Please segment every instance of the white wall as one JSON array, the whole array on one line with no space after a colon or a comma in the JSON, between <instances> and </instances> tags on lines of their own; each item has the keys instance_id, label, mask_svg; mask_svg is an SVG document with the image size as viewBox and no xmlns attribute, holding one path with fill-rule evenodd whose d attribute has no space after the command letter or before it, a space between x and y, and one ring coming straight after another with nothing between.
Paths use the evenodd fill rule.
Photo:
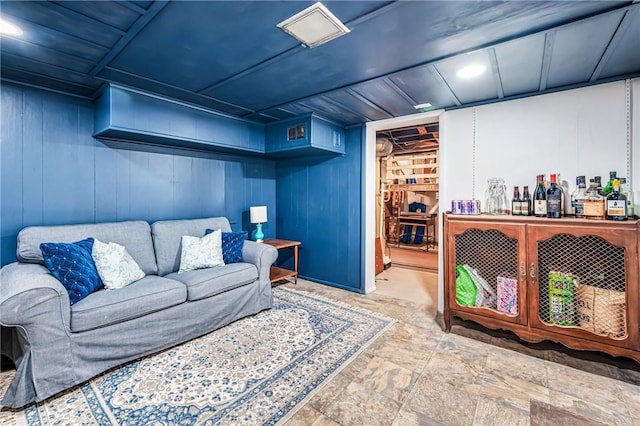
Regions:
<instances>
[{"instance_id":1,"label":"white wall","mask_svg":"<svg viewBox=\"0 0 640 426\"><path fill-rule=\"evenodd\" d=\"M562 179L569 182L570 192L574 189L576 175L584 175L589 179L599 174L605 183L611 170L616 170L619 176L627 176L627 134L625 81L611 83L476 107L444 112L441 122L440 157L440 200L441 212L449 210L453 199L483 199L488 176L504 177L510 198L513 187L527 185L533 190L537 174L561 173ZM639 213L640 188L640 78L632 81L632 117L633 139L631 161L636 213ZM441 262L439 278L439 311L443 310L443 270ZM475 113L475 164L473 151ZM441 247L444 241L440 237Z\"/></svg>"},{"instance_id":2,"label":"white wall","mask_svg":"<svg viewBox=\"0 0 640 426\"><path fill-rule=\"evenodd\" d=\"M640 78L631 81L631 130L632 134L631 157L631 174L634 193L634 212L636 215L640 215Z\"/></svg>"}]
</instances>

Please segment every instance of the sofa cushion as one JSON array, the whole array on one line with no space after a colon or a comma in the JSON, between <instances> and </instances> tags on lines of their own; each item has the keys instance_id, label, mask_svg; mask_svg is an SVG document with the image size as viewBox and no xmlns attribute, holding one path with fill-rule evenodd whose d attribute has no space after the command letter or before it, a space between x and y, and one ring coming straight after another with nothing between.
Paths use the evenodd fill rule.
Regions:
<instances>
[{"instance_id":1,"label":"sofa cushion","mask_svg":"<svg viewBox=\"0 0 640 426\"><path fill-rule=\"evenodd\" d=\"M92 237L105 242L114 242L126 247L127 251L146 274L157 274L157 268L151 234L150 225L143 221L125 221L124 222L51 226L33 226L22 229L19 233L17 239L17 257L19 261L30 263L38 263L43 264L43 257L39 247L41 243L54 242L72 242Z\"/></svg>"},{"instance_id":2,"label":"sofa cushion","mask_svg":"<svg viewBox=\"0 0 640 426\"><path fill-rule=\"evenodd\" d=\"M177 281L153 275L149 275L123 288L114 290L98 290L71 307L71 331L78 332L94 329L129 320L182 303L186 301L187 293L185 285Z\"/></svg>"},{"instance_id":3,"label":"sofa cushion","mask_svg":"<svg viewBox=\"0 0 640 426\"><path fill-rule=\"evenodd\" d=\"M144 273L129 254L124 246L111 242L107 244L95 239L91 255L99 275L104 285L108 289L115 289L122 288L144 277Z\"/></svg>"},{"instance_id":4,"label":"sofa cushion","mask_svg":"<svg viewBox=\"0 0 640 426\"><path fill-rule=\"evenodd\" d=\"M244 241L249 237L247 231L241 231L237 232L222 232L222 248L223 260L225 264L243 262L242 251L244 245ZM215 230L207 229L205 235L212 233Z\"/></svg>"},{"instance_id":5,"label":"sofa cushion","mask_svg":"<svg viewBox=\"0 0 640 426\"><path fill-rule=\"evenodd\" d=\"M222 253L222 232L218 231L204 236L202 238L186 235L181 238L181 259L179 272L185 272L198 269L216 267L224 265Z\"/></svg>"},{"instance_id":6,"label":"sofa cushion","mask_svg":"<svg viewBox=\"0 0 640 426\"><path fill-rule=\"evenodd\" d=\"M179 281L185 284L187 288L187 300L192 301L201 299L216 295L253 282L258 279L258 273L257 269L254 265L246 263L236 263L215 268L202 269L180 273L176 272L168 275L165 277Z\"/></svg>"},{"instance_id":7,"label":"sofa cushion","mask_svg":"<svg viewBox=\"0 0 640 426\"><path fill-rule=\"evenodd\" d=\"M92 247L94 243L94 238L89 238L84 240L72 243L42 243L40 247L43 257L45 265L50 272L65 288L69 295L70 304L73 305L101 287L102 283L91 256Z\"/></svg>"},{"instance_id":8,"label":"sofa cushion","mask_svg":"<svg viewBox=\"0 0 640 426\"><path fill-rule=\"evenodd\" d=\"M216 229L220 229L224 232L230 232L231 228L228 220L224 217L214 217L201 219L160 221L156 222L151 225L151 230L158 269L158 275L163 276L173 272L178 271L180 265L181 245L181 239L184 235L200 237L204 235L207 228Z\"/></svg>"}]
</instances>

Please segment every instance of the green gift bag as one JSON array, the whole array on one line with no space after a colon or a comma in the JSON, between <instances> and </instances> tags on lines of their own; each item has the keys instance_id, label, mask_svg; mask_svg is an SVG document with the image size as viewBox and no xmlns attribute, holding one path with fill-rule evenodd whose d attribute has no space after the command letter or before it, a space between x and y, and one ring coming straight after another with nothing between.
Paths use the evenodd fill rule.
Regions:
<instances>
[{"instance_id":1,"label":"green gift bag","mask_svg":"<svg viewBox=\"0 0 640 426\"><path fill-rule=\"evenodd\" d=\"M477 288L468 271L464 267L463 265L457 265L456 268L457 275L456 282L456 300L459 305L464 306L475 306L476 298Z\"/></svg>"},{"instance_id":2,"label":"green gift bag","mask_svg":"<svg viewBox=\"0 0 640 426\"><path fill-rule=\"evenodd\" d=\"M577 325L575 311L575 279L571 274L554 271L549 271L549 322L553 324L572 326Z\"/></svg>"}]
</instances>

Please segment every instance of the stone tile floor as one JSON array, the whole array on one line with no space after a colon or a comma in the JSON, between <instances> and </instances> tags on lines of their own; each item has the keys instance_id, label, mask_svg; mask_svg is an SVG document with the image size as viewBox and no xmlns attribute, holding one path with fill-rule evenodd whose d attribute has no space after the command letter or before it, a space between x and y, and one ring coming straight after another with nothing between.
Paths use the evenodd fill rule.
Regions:
<instances>
[{"instance_id":1,"label":"stone tile floor","mask_svg":"<svg viewBox=\"0 0 640 426\"><path fill-rule=\"evenodd\" d=\"M382 313L399 321L328 383L286 422L286 426L307 425L391 425L395 426L428 425L640 425L640 365L630 360L616 359L605 355L572 351L552 343L532 344L521 342L508 333L495 333L470 323L454 322L452 333L444 333L436 320L437 274L413 270L409 276L406 270L390 268L377 283L378 290L368 295L361 295L301 280L295 285L289 283L283 285Z\"/></svg>"},{"instance_id":2,"label":"stone tile floor","mask_svg":"<svg viewBox=\"0 0 640 426\"><path fill-rule=\"evenodd\" d=\"M302 280L296 285L289 283L283 285L381 313L398 320L389 330L359 355L317 393L286 422L285 426L310 425L372 425L410 426L415 425L525 425L540 426L585 425L640 425L640 364L630 360L613 358L599 353L573 351L552 343L531 344L519 341L511 333L490 331L472 323L454 322L451 334L444 333L435 318L437 311L437 273L392 267L377 277L377 291L368 295L362 295Z\"/></svg>"}]
</instances>

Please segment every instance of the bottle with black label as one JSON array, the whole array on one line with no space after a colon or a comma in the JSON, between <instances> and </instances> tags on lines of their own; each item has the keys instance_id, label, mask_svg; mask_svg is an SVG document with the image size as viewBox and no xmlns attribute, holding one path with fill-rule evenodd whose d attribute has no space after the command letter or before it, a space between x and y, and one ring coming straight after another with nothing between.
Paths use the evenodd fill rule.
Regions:
<instances>
[{"instance_id":1,"label":"bottle with black label","mask_svg":"<svg viewBox=\"0 0 640 426\"><path fill-rule=\"evenodd\" d=\"M521 215L521 202L520 197L519 188L520 187L516 186L514 188L512 202L512 207L511 212L512 210L512 215Z\"/></svg>"},{"instance_id":2,"label":"bottle with black label","mask_svg":"<svg viewBox=\"0 0 640 426\"><path fill-rule=\"evenodd\" d=\"M612 186L612 192L607 196L606 203L606 219L611 220L618 220L620 221L627 220L627 200L625 195L620 192L620 182L618 179L614 179Z\"/></svg>"},{"instance_id":3,"label":"bottle with black label","mask_svg":"<svg viewBox=\"0 0 640 426\"><path fill-rule=\"evenodd\" d=\"M547 217L557 219L561 218L562 214L562 200L563 194L561 189L558 185L556 179L556 174L550 174L550 185L546 192L547 210Z\"/></svg>"},{"instance_id":4,"label":"bottle with black label","mask_svg":"<svg viewBox=\"0 0 640 426\"><path fill-rule=\"evenodd\" d=\"M528 186L524 186L523 189L523 194L521 200L521 215L525 216L529 216L532 214L531 209L531 200Z\"/></svg>"},{"instance_id":5,"label":"bottle with black label","mask_svg":"<svg viewBox=\"0 0 640 426\"><path fill-rule=\"evenodd\" d=\"M544 174L540 174L542 175L537 175L537 182L536 187L534 193L533 203L534 215L537 217L547 217L547 210L546 191L544 185Z\"/></svg>"}]
</instances>

